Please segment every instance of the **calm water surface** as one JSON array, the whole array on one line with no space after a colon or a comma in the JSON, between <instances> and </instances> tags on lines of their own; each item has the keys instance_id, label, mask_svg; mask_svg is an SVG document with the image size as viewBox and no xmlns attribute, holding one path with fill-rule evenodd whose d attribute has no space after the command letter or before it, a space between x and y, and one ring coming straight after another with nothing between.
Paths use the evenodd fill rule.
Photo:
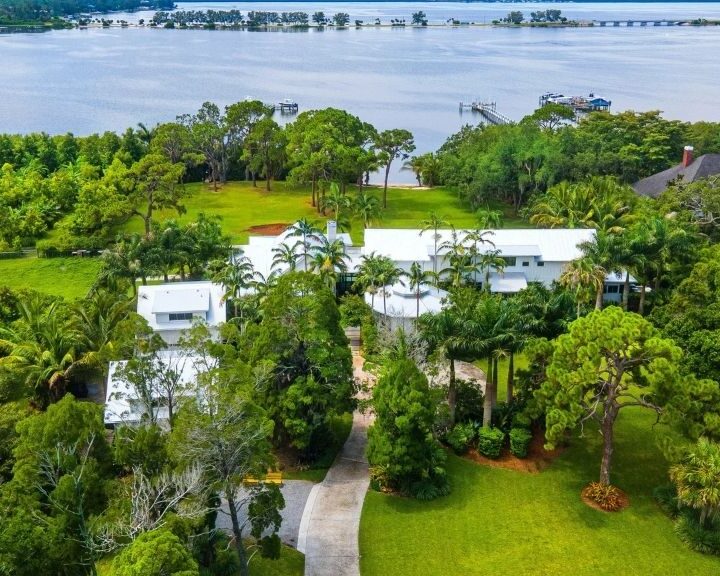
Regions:
<instances>
[{"instance_id":1,"label":"calm water surface","mask_svg":"<svg viewBox=\"0 0 720 576\"><path fill-rule=\"evenodd\" d=\"M489 28L365 29L261 32L139 29L97 29L0 36L0 132L88 133L105 130L122 130L139 122L151 125L197 109L207 99L224 105L249 96L271 102L290 96L304 109L332 106L346 109L381 129L403 126L415 134L419 153L435 149L463 124L478 121L472 114L458 112L458 101L479 97L497 101L499 110L515 120L533 111L540 93L553 90L569 94L600 93L613 101L613 110L662 110L667 118L720 121L720 28L654 27L571 29L513 29ZM701 15L720 17L720 4L520 5L525 12L555 5L571 17L575 8L584 18L677 18ZM506 13L513 5L392 3L388 5L322 4L324 12L346 11L357 17L390 19L395 9L406 14L421 8L431 15L449 14L463 20L479 20L478 14ZM257 4L252 9L313 11L318 4ZM223 4L215 7L249 9L247 4ZM396 174L394 180L410 180L409 174Z\"/></svg>"}]
</instances>

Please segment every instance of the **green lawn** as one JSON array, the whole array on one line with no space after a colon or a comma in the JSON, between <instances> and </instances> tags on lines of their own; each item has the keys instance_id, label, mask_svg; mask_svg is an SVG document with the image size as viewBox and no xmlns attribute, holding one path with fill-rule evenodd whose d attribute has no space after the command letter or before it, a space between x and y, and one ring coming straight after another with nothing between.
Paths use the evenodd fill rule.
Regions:
<instances>
[{"instance_id":1,"label":"green lawn","mask_svg":"<svg viewBox=\"0 0 720 576\"><path fill-rule=\"evenodd\" d=\"M362 576L405 574L416 576L519 575L588 576L614 575L661 576L708 576L720 574L720 558L704 556L687 549L674 534L672 524L659 510L652 497L652 488L666 481L666 465L654 442L652 430L653 416L639 408L626 408L618 421L613 482L630 494L631 506L618 514L605 513L589 508L581 502L579 494L584 484L597 478L600 463L599 436L595 430L588 430L586 440L578 440L545 471L536 475L483 466L451 456L448 465L453 490L450 496L428 503L369 492L365 502L360 535Z\"/></svg>"},{"instance_id":2,"label":"green lawn","mask_svg":"<svg viewBox=\"0 0 720 576\"><path fill-rule=\"evenodd\" d=\"M309 189L305 187L293 187L284 182L274 182L272 191L267 193L261 183L256 189L248 182L231 182L224 185L216 192L208 184L194 183L188 185L189 196L184 202L188 212L179 217L172 211L159 211L155 219L176 218L182 222L191 221L201 212L222 216L224 230L231 236L234 243L245 243L249 235L248 229L252 226L277 223L290 224L303 217L320 222L326 220L311 206ZM453 193L443 188L424 190L398 188L388 190L388 208L384 211L382 220L374 225L384 227L414 228L433 211L443 216L455 226L460 227L474 224L474 215ZM124 231L142 232L142 221L136 216L123 226ZM354 242L361 243L363 229L361 221L353 221L351 231ZM506 227L529 225L518 218L508 218ZM381 190L373 188L374 193L381 195Z\"/></svg>"},{"instance_id":3,"label":"green lawn","mask_svg":"<svg viewBox=\"0 0 720 576\"><path fill-rule=\"evenodd\" d=\"M94 282L102 264L99 258L84 258L78 257L56 258L38 258L34 256L24 258L0 260L0 286L6 286L13 289L21 289L30 288L53 295L62 296L70 300L84 297Z\"/></svg>"}]
</instances>

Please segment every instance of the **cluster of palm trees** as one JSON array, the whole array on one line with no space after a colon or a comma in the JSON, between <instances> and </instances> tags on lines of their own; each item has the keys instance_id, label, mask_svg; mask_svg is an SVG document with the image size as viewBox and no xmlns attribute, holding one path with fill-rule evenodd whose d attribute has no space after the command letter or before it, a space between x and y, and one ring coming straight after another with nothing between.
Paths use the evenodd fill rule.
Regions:
<instances>
[{"instance_id":1,"label":"cluster of palm trees","mask_svg":"<svg viewBox=\"0 0 720 576\"><path fill-rule=\"evenodd\" d=\"M329 191L320 198L319 207L323 215L328 210L332 212L339 229L346 231L351 230L351 218L354 217L362 221L364 228L368 228L375 222L381 219L382 209L379 198L365 190L361 190L352 198L344 188L339 186L335 183L331 183Z\"/></svg>"},{"instance_id":2,"label":"cluster of palm trees","mask_svg":"<svg viewBox=\"0 0 720 576\"><path fill-rule=\"evenodd\" d=\"M141 323L133 312L133 301L123 295L100 290L94 292L86 299L75 304L68 304L32 293L21 298L18 302L19 317L8 326L0 329L0 349L4 353L0 360L0 379L19 397L30 397L35 405L42 408L61 399L70 388L99 380L104 383L108 361L122 356L132 349L135 336L141 329Z\"/></svg>"},{"instance_id":3,"label":"cluster of palm trees","mask_svg":"<svg viewBox=\"0 0 720 576\"><path fill-rule=\"evenodd\" d=\"M512 403L514 395L515 370L514 363L515 357L531 339L539 337L553 338L564 331L566 326L572 318L573 304L566 292L559 290L551 291L539 284L532 283L523 291L510 297L489 294L466 287L454 289L450 292L448 305L438 313L421 315L419 322L420 332L432 351L439 352L449 363L449 377L447 398L450 414L450 425L454 424L457 391L456 387L455 364L456 360L475 361L484 359L487 363L483 426L491 426L492 410L497 402L499 361L504 358L508 359L507 402Z\"/></svg>"},{"instance_id":4,"label":"cluster of palm trees","mask_svg":"<svg viewBox=\"0 0 720 576\"><path fill-rule=\"evenodd\" d=\"M616 231L598 229L593 240L579 245L584 255L568 265L559 279L560 284L573 290L576 296L576 315L580 316L581 304L594 295L595 309L602 309L606 276L611 273L624 275L621 305L628 310L631 274L640 286L638 312L644 315L647 289L651 286L656 294L660 293L664 282L673 271L687 262L687 258L697 240L696 234L674 219L650 214L639 218L630 226Z\"/></svg>"},{"instance_id":5,"label":"cluster of palm trees","mask_svg":"<svg viewBox=\"0 0 720 576\"><path fill-rule=\"evenodd\" d=\"M644 313L647 288L651 285L655 292L659 291L670 273L690 250L694 241L693 233L671 217L661 217L645 206L629 186L621 184L614 177L591 177L584 182L570 183L564 182L552 187L529 205L528 212L530 222L541 227L556 228L594 228L596 232L594 239L580 245L584 255L568 265L560 278L560 283L576 294L576 316L580 315L583 302L594 300L596 309L602 308L605 282L608 274L625 274L622 295L622 307L627 310L629 304L630 280L631 274L640 285L638 312Z\"/></svg>"},{"instance_id":6,"label":"cluster of palm trees","mask_svg":"<svg viewBox=\"0 0 720 576\"><path fill-rule=\"evenodd\" d=\"M168 220L154 226L152 233L149 237L137 233L118 236L114 245L103 254L103 268L96 282L96 286L103 286L117 292L131 285L135 292L138 279L144 286L150 277L162 277L165 282L169 281L171 276L176 275L182 280L188 278L199 278L204 275L210 262L219 258L226 258L230 251L229 239L224 236L219 223L216 219L208 218L201 214L196 221L183 225L174 220Z\"/></svg>"}]
</instances>

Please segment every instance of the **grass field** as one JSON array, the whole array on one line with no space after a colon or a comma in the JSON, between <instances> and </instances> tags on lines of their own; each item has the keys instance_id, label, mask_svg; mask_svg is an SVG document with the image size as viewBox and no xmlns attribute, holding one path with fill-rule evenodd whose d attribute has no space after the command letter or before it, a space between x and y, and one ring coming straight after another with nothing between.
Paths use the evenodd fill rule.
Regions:
<instances>
[{"instance_id":1,"label":"grass field","mask_svg":"<svg viewBox=\"0 0 720 576\"><path fill-rule=\"evenodd\" d=\"M651 497L654 486L667 482L666 464L655 444L652 431L653 415L638 408L628 408L621 412L618 424L613 482L628 493L631 503L629 509L613 514L591 509L581 502L579 494L584 484L598 477L600 460L600 438L596 431L588 431L585 440L578 439L547 469L538 475L482 466L453 456L449 457L448 466L453 491L450 496L428 503L370 492L365 500L360 535L362 576L379 576L405 574L414 576L527 575L578 576L711 576L720 574L720 558L704 556L687 549L674 534L671 521L664 516Z\"/></svg>"},{"instance_id":2,"label":"grass field","mask_svg":"<svg viewBox=\"0 0 720 576\"><path fill-rule=\"evenodd\" d=\"M229 182L215 192L210 185L196 183L188 185L189 196L184 202L188 212L179 217L173 211L159 211L156 219L175 218L182 222L191 221L202 211L207 215L220 215L223 219L223 229L231 236L233 243L245 243L250 234L248 230L251 226L280 223L290 224L303 217L321 224L328 218L319 214L311 205L309 188L293 187L284 182L274 182L272 191L267 193L261 185L256 188L245 182ZM473 225L476 217L452 192L442 188L419 190L404 188L395 188L388 191L388 207L380 221L374 226L406 228L417 227L433 210L457 227ZM362 243L363 224L358 220L352 222L351 234L355 243ZM125 223L124 231L142 232L142 221L137 217ZM506 226L529 226L518 218L507 219ZM381 195L381 190L372 187L373 194Z\"/></svg>"},{"instance_id":3,"label":"grass field","mask_svg":"<svg viewBox=\"0 0 720 576\"><path fill-rule=\"evenodd\" d=\"M84 297L94 282L101 266L100 258L82 258L78 257L58 258L38 258L34 256L24 258L0 260L0 286L6 286L13 289L25 289L29 288L53 295L62 296L69 300Z\"/></svg>"}]
</instances>

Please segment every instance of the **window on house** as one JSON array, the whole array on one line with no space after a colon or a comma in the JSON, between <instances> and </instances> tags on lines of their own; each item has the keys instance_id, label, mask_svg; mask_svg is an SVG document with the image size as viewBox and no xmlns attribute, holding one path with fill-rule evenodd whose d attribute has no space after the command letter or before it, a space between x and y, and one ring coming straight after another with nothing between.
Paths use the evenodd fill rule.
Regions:
<instances>
[{"instance_id":1,"label":"window on house","mask_svg":"<svg viewBox=\"0 0 720 576\"><path fill-rule=\"evenodd\" d=\"M544 261L538 261L537 264L538 267L544 267Z\"/></svg>"},{"instance_id":2,"label":"window on house","mask_svg":"<svg viewBox=\"0 0 720 576\"><path fill-rule=\"evenodd\" d=\"M522 264L523 267L528 267L529 265L529 261L523 261Z\"/></svg>"},{"instance_id":3,"label":"window on house","mask_svg":"<svg viewBox=\"0 0 720 576\"><path fill-rule=\"evenodd\" d=\"M516 257L503 257L504 262L505 260L505 265L509 267L516 266Z\"/></svg>"},{"instance_id":4,"label":"window on house","mask_svg":"<svg viewBox=\"0 0 720 576\"><path fill-rule=\"evenodd\" d=\"M169 321L191 321L193 318L193 313L189 312L184 313L169 313Z\"/></svg>"},{"instance_id":5,"label":"window on house","mask_svg":"<svg viewBox=\"0 0 720 576\"><path fill-rule=\"evenodd\" d=\"M611 285L607 286L607 293L612 294L617 294L619 291L619 287L616 285Z\"/></svg>"}]
</instances>

